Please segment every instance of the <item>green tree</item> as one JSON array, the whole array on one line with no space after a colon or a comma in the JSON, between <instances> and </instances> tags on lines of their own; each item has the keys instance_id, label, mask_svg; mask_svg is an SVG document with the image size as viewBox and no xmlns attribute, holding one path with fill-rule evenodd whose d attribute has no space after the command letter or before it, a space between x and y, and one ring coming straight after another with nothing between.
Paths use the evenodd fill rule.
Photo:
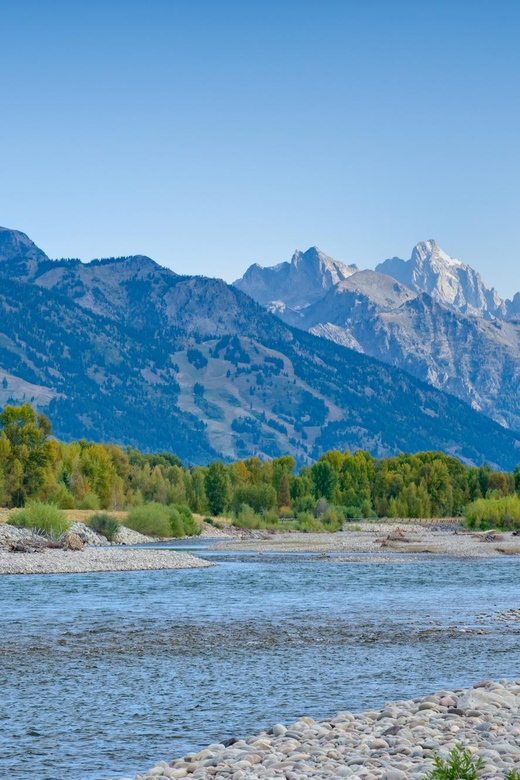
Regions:
<instances>
[{"instance_id":1,"label":"green tree","mask_svg":"<svg viewBox=\"0 0 520 780\"><path fill-rule=\"evenodd\" d=\"M279 488L278 487L277 503L279 508L284 507L290 506L291 502L290 483L288 474L283 474L281 478Z\"/></svg>"},{"instance_id":2,"label":"green tree","mask_svg":"<svg viewBox=\"0 0 520 780\"><path fill-rule=\"evenodd\" d=\"M333 465L327 460L321 459L311 467L311 472L314 488L314 493L316 498L324 497L328 500L332 500L334 492L338 483L338 475Z\"/></svg>"},{"instance_id":3,"label":"green tree","mask_svg":"<svg viewBox=\"0 0 520 780\"><path fill-rule=\"evenodd\" d=\"M21 406L6 406L0 415L0 436L2 440L0 451L4 476L5 501L11 506L23 506L28 498L36 497L54 482L54 476L51 469L51 464L57 450L57 444L48 440L51 430L50 421L42 414L38 415L28 403Z\"/></svg>"},{"instance_id":4,"label":"green tree","mask_svg":"<svg viewBox=\"0 0 520 780\"><path fill-rule=\"evenodd\" d=\"M210 512L215 515L221 515L229 505L230 499L230 480L226 468L222 462L218 461L210 464L205 476L205 491Z\"/></svg>"},{"instance_id":5,"label":"green tree","mask_svg":"<svg viewBox=\"0 0 520 780\"><path fill-rule=\"evenodd\" d=\"M250 506L257 514L275 507L277 498L276 490L272 485L264 484L258 485L242 485L237 487L234 492L232 502L233 510L238 513L240 507L244 504Z\"/></svg>"}]
</instances>

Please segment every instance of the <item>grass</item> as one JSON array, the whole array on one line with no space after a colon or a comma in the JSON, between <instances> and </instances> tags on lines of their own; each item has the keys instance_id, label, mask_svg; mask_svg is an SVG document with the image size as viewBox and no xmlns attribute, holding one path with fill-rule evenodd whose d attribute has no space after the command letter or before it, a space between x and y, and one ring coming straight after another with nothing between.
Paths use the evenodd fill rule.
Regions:
<instances>
[{"instance_id":1,"label":"grass","mask_svg":"<svg viewBox=\"0 0 520 780\"><path fill-rule=\"evenodd\" d=\"M21 528L25 528L37 531L51 537L57 537L68 530L69 524L66 514L60 509L54 505L41 502L35 502L22 509L10 514L7 522L11 525Z\"/></svg>"}]
</instances>

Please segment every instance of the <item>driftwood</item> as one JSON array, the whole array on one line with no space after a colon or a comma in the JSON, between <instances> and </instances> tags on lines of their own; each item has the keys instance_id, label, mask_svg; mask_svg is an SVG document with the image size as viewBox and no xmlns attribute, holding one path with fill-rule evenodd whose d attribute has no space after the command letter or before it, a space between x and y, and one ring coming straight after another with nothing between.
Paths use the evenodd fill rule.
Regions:
<instances>
[{"instance_id":1,"label":"driftwood","mask_svg":"<svg viewBox=\"0 0 520 780\"><path fill-rule=\"evenodd\" d=\"M490 542L503 541L504 537L500 534L492 531L493 532L488 532L481 536L480 540L484 542Z\"/></svg>"},{"instance_id":2,"label":"driftwood","mask_svg":"<svg viewBox=\"0 0 520 780\"><path fill-rule=\"evenodd\" d=\"M412 540L406 537L404 530L399 527L394 529L383 539L377 539L374 541L384 547L388 546L389 542L394 542L411 543Z\"/></svg>"},{"instance_id":3,"label":"driftwood","mask_svg":"<svg viewBox=\"0 0 520 780\"><path fill-rule=\"evenodd\" d=\"M31 538L30 540L13 542L9 544L8 549L9 552L31 553L42 552L49 549L61 549L71 551L80 551L84 549L84 543L79 535L74 533L63 534L59 539L49 539L42 537Z\"/></svg>"}]
</instances>

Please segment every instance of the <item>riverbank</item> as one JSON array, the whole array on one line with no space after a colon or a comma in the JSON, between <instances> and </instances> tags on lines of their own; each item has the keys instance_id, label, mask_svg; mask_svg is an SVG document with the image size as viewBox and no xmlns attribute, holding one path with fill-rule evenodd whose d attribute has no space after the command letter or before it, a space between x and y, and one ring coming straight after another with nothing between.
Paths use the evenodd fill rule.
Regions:
<instances>
[{"instance_id":1,"label":"riverbank","mask_svg":"<svg viewBox=\"0 0 520 780\"><path fill-rule=\"evenodd\" d=\"M180 553L165 549L157 549L143 548L139 549L114 547L108 548L89 547L79 551L71 551L59 549L48 549L34 553L16 553L0 551L0 575L19 574L57 574L102 572L164 570L202 568L214 565L189 553Z\"/></svg>"},{"instance_id":2,"label":"riverbank","mask_svg":"<svg viewBox=\"0 0 520 780\"><path fill-rule=\"evenodd\" d=\"M332 534L323 534L295 532L274 534L264 540L242 540L222 542L218 549L239 552L271 552L304 553L311 552L324 554L331 553L357 554L376 553L407 553L447 555L466 558L485 558L520 554L520 536L515 536L511 533L467 532L441 520L437 522L416 522L412 521L347 523L343 531Z\"/></svg>"},{"instance_id":3,"label":"riverbank","mask_svg":"<svg viewBox=\"0 0 520 780\"><path fill-rule=\"evenodd\" d=\"M349 778L353 780L401 780L424 777L433 767L433 757L447 758L449 751L459 746L470 751L476 759L481 758L484 765L479 776L483 778L505 778L511 771L520 769L520 749L518 745L520 734L520 680L495 682L489 681L481 682L466 690L441 690L426 697L386 703L382 710L371 710L358 714L343 711L329 720L318 722L309 717L303 717L288 726L277 724L268 730L244 739L230 739L224 744L214 744L201 751L170 762L162 761L149 771L136 775L136 780L178 780L190 776L197 780L263 780L278 778L292 780Z\"/></svg>"}]
</instances>

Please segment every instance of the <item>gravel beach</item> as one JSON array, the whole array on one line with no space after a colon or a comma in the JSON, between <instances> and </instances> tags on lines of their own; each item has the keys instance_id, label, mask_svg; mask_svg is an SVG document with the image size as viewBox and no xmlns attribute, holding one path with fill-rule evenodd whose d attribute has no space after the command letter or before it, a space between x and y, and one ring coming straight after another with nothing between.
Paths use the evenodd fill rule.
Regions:
<instances>
[{"instance_id":1,"label":"gravel beach","mask_svg":"<svg viewBox=\"0 0 520 780\"><path fill-rule=\"evenodd\" d=\"M449 751L459 746L469 750L484 763L479 776L483 778L505 778L511 770L520 769L520 680L501 682L481 681L468 690L441 690L427 697L386 703L382 709L355 714L343 711L329 720L320 722L306 716L289 725L278 724L266 731L244 739L229 739L226 744L213 744L201 751L170 762L162 761L149 771L136 775L136 780L177 780L188 777L198 780L271 780L278 778L289 780L348 778L352 780L405 780L409 778L422 778L432 769L434 756L447 757Z\"/></svg>"},{"instance_id":2,"label":"gravel beach","mask_svg":"<svg viewBox=\"0 0 520 780\"><path fill-rule=\"evenodd\" d=\"M429 522L398 521L400 522L370 522L351 524L346 524L344 531L332 534L306 533L296 532L272 534L269 539L253 540L249 539L225 542L219 545L219 549L223 550L263 552L316 552L325 554L330 553L425 553L449 555L457 557L484 558L520 554L520 536L514 536L511 532L496 534L481 532L472 533L459 530L456 525L441 521L437 524Z\"/></svg>"},{"instance_id":3,"label":"gravel beach","mask_svg":"<svg viewBox=\"0 0 520 780\"><path fill-rule=\"evenodd\" d=\"M86 548L81 551L69 551L57 549L49 549L35 553L12 553L0 550L0 574L57 574L120 571L133 571L175 569L186 569L208 567L214 565L188 553L180 553L164 549L135 549L112 547L110 548Z\"/></svg>"}]
</instances>

